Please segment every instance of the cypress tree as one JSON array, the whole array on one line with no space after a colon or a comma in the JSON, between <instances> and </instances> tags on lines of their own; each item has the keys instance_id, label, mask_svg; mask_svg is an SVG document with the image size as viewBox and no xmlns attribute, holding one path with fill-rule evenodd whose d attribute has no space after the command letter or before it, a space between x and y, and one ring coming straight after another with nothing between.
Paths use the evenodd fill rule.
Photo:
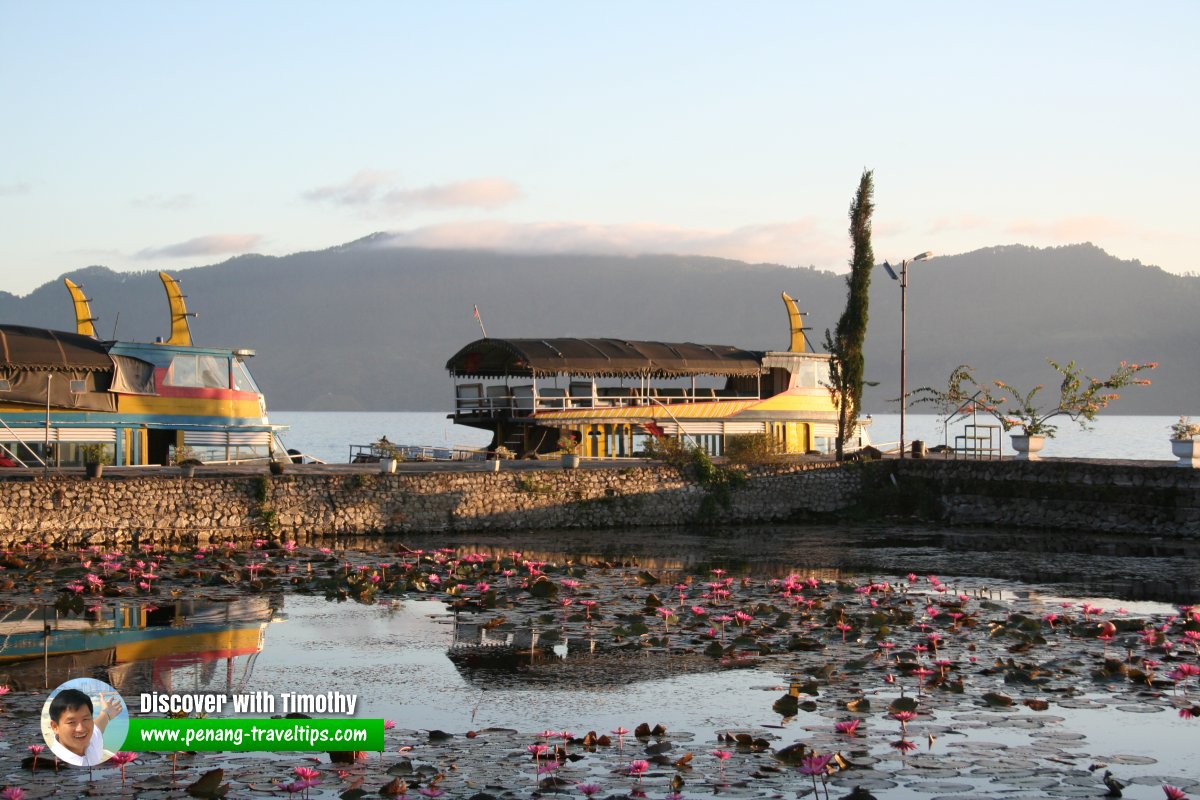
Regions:
<instances>
[{"instance_id":1,"label":"cypress tree","mask_svg":"<svg viewBox=\"0 0 1200 800\"><path fill-rule=\"evenodd\" d=\"M868 322L869 288L874 259L871 241L871 220L873 212L873 170L865 170L849 210L850 230L853 252L847 283L848 289L847 303L832 335L826 328L825 347L832 356L829 389L838 408L836 456L840 461L844 456L844 444L857 427L864 381L864 365L863 348Z\"/></svg>"}]
</instances>

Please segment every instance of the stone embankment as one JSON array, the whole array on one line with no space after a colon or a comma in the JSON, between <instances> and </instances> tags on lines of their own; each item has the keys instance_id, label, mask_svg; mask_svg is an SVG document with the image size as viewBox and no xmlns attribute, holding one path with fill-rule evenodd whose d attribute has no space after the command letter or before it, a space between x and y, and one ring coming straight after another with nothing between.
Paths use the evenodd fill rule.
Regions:
<instances>
[{"instance_id":1,"label":"stone embankment","mask_svg":"<svg viewBox=\"0 0 1200 800\"><path fill-rule=\"evenodd\" d=\"M492 530L593 529L802 521L844 515L866 518L916 518L952 525L979 525L1200 538L1200 470L1183 470L1157 462L1044 461L1040 463L927 459L843 465L820 461L750 468L737 483L700 482L689 471L661 465L617 466L573 470L511 465L498 472L465 467L413 468L397 474L294 468L283 474L213 472L186 479L174 471L118 474L90 481L78 476L7 475L0 483L0 548L29 543L74 547L92 544L127 545L150 541L188 545L271 536L304 541L313 537L413 532L430 533Z\"/></svg>"},{"instance_id":2,"label":"stone embankment","mask_svg":"<svg viewBox=\"0 0 1200 800\"><path fill-rule=\"evenodd\" d=\"M1200 470L1178 468L1170 462L1112 462L1076 459L1059 459L1039 461L963 461L928 459L881 463L895 469L898 484L912 496L934 499L934 516L950 525L986 525L1200 538Z\"/></svg>"},{"instance_id":3,"label":"stone embankment","mask_svg":"<svg viewBox=\"0 0 1200 800\"><path fill-rule=\"evenodd\" d=\"M281 476L258 475L181 477L175 474L116 476L88 481L72 476L0 481L0 547L29 542L71 547L92 544L133 544L150 541L191 545L271 534L301 541L313 536L342 536L378 533L660 526L719 521L733 523L796 520L846 509L858 494L860 476L825 462L751 469L744 483L722 495L668 465L573 470L465 471L404 472L399 474L306 472L298 467Z\"/></svg>"}]
</instances>

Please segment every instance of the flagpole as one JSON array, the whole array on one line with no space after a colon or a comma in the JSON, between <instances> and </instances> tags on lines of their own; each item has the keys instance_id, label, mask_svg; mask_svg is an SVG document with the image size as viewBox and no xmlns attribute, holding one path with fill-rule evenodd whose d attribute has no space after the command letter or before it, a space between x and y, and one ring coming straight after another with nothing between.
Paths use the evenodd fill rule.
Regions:
<instances>
[{"instance_id":1,"label":"flagpole","mask_svg":"<svg viewBox=\"0 0 1200 800\"><path fill-rule=\"evenodd\" d=\"M474 305L473 316L477 320L479 324L484 338L488 338L477 304Z\"/></svg>"}]
</instances>

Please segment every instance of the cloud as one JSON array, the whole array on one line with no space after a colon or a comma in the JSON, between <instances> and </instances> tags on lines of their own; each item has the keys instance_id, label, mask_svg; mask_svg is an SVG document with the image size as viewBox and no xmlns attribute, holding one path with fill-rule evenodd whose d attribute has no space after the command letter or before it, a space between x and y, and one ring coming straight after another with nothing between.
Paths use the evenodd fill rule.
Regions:
<instances>
[{"instance_id":1,"label":"cloud","mask_svg":"<svg viewBox=\"0 0 1200 800\"><path fill-rule=\"evenodd\" d=\"M135 256L140 259L175 258L243 253L257 248L262 237L257 234L219 234L194 238L186 241L160 247L143 249Z\"/></svg>"},{"instance_id":2,"label":"cloud","mask_svg":"<svg viewBox=\"0 0 1200 800\"><path fill-rule=\"evenodd\" d=\"M369 204L376 200L380 193L394 182L394 173L374 170L362 170L343 183L324 186L302 193L304 198L316 202L328 201L338 205L357 206Z\"/></svg>"},{"instance_id":3,"label":"cloud","mask_svg":"<svg viewBox=\"0 0 1200 800\"><path fill-rule=\"evenodd\" d=\"M0 184L0 197L9 196L19 196L28 194L31 190L31 185L25 182L19 182L12 184Z\"/></svg>"},{"instance_id":4,"label":"cloud","mask_svg":"<svg viewBox=\"0 0 1200 800\"><path fill-rule=\"evenodd\" d=\"M483 249L515 252L544 253L579 252L632 255L648 253L688 254L730 258L750 262L843 266L849 255L844 234L828 235L814 218L795 221L747 226L724 230L693 229L649 223L605 224L578 222L509 223L497 221L454 222L428 226L393 233L379 246Z\"/></svg>"},{"instance_id":5,"label":"cloud","mask_svg":"<svg viewBox=\"0 0 1200 800\"><path fill-rule=\"evenodd\" d=\"M173 195L148 195L136 198L131 201L131 205L136 208L155 209L173 211L191 209L194 205L194 195L182 193Z\"/></svg>"},{"instance_id":6,"label":"cloud","mask_svg":"<svg viewBox=\"0 0 1200 800\"><path fill-rule=\"evenodd\" d=\"M1068 242L1089 241L1111 237L1147 236L1150 232L1141 230L1112 218L1100 216L1080 216L1041 221L1025 219L1013 221L1006 226L1006 232L1014 234Z\"/></svg>"},{"instance_id":7,"label":"cloud","mask_svg":"<svg viewBox=\"0 0 1200 800\"><path fill-rule=\"evenodd\" d=\"M417 209L474 208L495 209L513 202L522 196L517 186L511 182L501 178L482 178L468 181L410 189L389 190L381 199L382 203L390 207L403 210Z\"/></svg>"},{"instance_id":8,"label":"cloud","mask_svg":"<svg viewBox=\"0 0 1200 800\"><path fill-rule=\"evenodd\" d=\"M495 209L513 202L523 196L516 184L505 179L491 177L415 188L398 185L395 173L385 171L362 170L345 182L319 187L303 193L305 199L315 202L327 202L337 205L360 208L369 212L385 214L405 213L414 211L465 208Z\"/></svg>"}]
</instances>

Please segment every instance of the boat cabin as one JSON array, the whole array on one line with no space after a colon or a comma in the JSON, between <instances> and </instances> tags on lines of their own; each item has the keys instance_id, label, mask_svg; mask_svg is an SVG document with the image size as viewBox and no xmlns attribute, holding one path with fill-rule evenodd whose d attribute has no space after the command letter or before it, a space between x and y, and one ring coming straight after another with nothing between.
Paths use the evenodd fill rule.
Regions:
<instances>
[{"instance_id":1,"label":"boat cabin","mask_svg":"<svg viewBox=\"0 0 1200 800\"><path fill-rule=\"evenodd\" d=\"M88 444L104 449L106 462L118 465L170 464L186 456L204 462L231 462L265 459L282 450L275 433L282 428L269 424L264 399L245 363L254 354L252 350L192 346L187 310L176 280L160 272L171 310L172 330L168 340L148 343L97 340L89 305L81 287L65 279L76 308L76 332L0 324L0 463L9 466L81 466Z\"/></svg>"},{"instance_id":2,"label":"boat cabin","mask_svg":"<svg viewBox=\"0 0 1200 800\"><path fill-rule=\"evenodd\" d=\"M829 355L808 352L795 302L784 293L794 332L787 351L752 351L730 346L601 338L481 339L464 346L446 364L455 386L454 422L493 431L492 450L503 447L521 456L555 452L564 438L574 441L581 455L592 457L625 457L640 453L648 436L681 437L717 456L723 455L731 435L768 434L788 453L831 452L836 434L836 409L829 390ZM868 444L863 430L855 441L859 447Z\"/></svg>"}]
</instances>

